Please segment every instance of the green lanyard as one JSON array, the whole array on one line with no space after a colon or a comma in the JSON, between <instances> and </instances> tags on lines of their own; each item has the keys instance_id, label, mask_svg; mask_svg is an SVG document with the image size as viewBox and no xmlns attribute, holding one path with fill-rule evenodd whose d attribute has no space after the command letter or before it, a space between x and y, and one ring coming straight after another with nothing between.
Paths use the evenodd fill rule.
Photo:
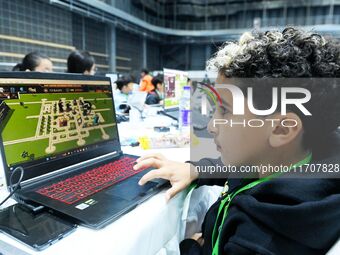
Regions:
<instances>
[{"instance_id":1,"label":"green lanyard","mask_svg":"<svg viewBox=\"0 0 340 255\"><path fill-rule=\"evenodd\" d=\"M233 198L240 193L246 190L248 190L261 183L268 181L274 177L275 177L281 174L282 173L276 173L271 175L257 180L250 183L239 189L231 194L228 194L227 197L222 200L221 200L219 208L212 235L212 240L213 250L212 255L218 255L219 253L219 246L220 232L225 220L227 216L227 212ZM293 168L301 166L310 162L312 158L312 153L310 153L307 157L292 166L289 170ZM222 211L223 210L224 210L223 215L223 217L220 225L217 231L217 223Z\"/></svg>"}]
</instances>

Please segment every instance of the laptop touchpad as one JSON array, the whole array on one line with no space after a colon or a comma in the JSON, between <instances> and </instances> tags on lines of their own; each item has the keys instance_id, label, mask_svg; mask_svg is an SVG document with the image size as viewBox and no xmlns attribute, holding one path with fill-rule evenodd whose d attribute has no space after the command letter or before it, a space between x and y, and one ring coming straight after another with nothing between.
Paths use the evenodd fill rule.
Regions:
<instances>
[{"instance_id":1,"label":"laptop touchpad","mask_svg":"<svg viewBox=\"0 0 340 255\"><path fill-rule=\"evenodd\" d=\"M107 191L106 190L106 194L111 195L112 195L128 200L132 200L139 196L142 196L148 192L151 188L155 187L158 183L150 181L145 184L141 186L131 178L131 179L128 180L118 184L114 186Z\"/></svg>"}]
</instances>

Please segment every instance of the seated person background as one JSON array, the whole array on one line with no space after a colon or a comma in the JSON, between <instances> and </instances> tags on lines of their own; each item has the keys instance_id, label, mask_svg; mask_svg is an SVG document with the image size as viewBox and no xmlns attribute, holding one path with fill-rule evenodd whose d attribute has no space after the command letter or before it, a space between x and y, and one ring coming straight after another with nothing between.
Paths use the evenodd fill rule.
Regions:
<instances>
[{"instance_id":1,"label":"seated person background","mask_svg":"<svg viewBox=\"0 0 340 255\"><path fill-rule=\"evenodd\" d=\"M154 77L151 82L154 87L154 89L149 92L147 96L146 101L145 103L149 105L157 104L161 104L163 103L164 95L164 86L162 80L158 78Z\"/></svg>"},{"instance_id":2,"label":"seated person background","mask_svg":"<svg viewBox=\"0 0 340 255\"><path fill-rule=\"evenodd\" d=\"M136 84L136 79L134 75L132 74L131 73L128 77L129 81L130 79L133 84L133 91L140 91L140 86L137 82Z\"/></svg>"},{"instance_id":3,"label":"seated person background","mask_svg":"<svg viewBox=\"0 0 340 255\"><path fill-rule=\"evenodd\" d=\"M120 79L120 80L115 81L118 92L114 94L114 101L116 112L117 113L128 113L130 108L127 104L129 96L132 92L133 88L133 83L131 80L127 79Z\"/></svg>"},{"instance_id":4,"label":"seated person background","mask_svg":"<svg viewBox=\"0 0 340 255\"><path fill-rule=\"evenodd\" d=\"M67 62L67 72L70 73L78 73L88 75L95 75L96 71L95 59L94 58L89 52L85 51L79 52L81 51L72 51L68 57Z\"/></svg>"},{"instance_id":5,"label":"seated person background","mask_svg":"<svg viewBox=\"0 0 340 255\"><path fill-rule=\"evenodd\" d=\"M24 57L21 63L19 63L13 67L12 71L27 71L46 72L52 72L53 70L53 64L51 60L45 55L38 52L31 52Z\"/></svg>"},{"instance_id":6,"label":"seated person background","mask_svg":"<svg viewBox=\"0 0 340 255\"><path fill-rule=\"evenodd\" d=\"M266 177L271 172L259 172L255 179L235 179L226 174L225 178L215 179L204 179L194 166L203 166L230 165L238 167L243 166L258 166L262 165L283 166L305 162L312 163L339 164L340 156L340 132L336 130L340 123L339 85L326 87L325 82L315 79L313 86L308 87L313 98L307 104L313 116L304 116L297 107L290 107L284 116L279 110L266 117L280 120L273 124L269 123L257 128L221 125L213 125L213 120L209 124L209 130L221 155L220 159L203 159L198 162L183 163L167 160L163 155L157 154L144 156L137 160L138 164L133 168L152 167L158 168L145 174L139 182L142 185L155 178L168 179L172 186L166 193L167 200L194 183L201 185L217 185L229 187L209 210L202 225L202 233L198 233L180 243L181 254L199 255L222 254L240 255L267 254L283 254L314 255L325 254L340 237L340 178L317 178L303 174L297 177L294 172L287 173L291 178ZM261 79L267 78L334 77L340 76L340 54L339 45L318 35L287 27L283 32L269 32L258 34L244 34L238 43L226 42L208 63L209 67L216 68L218 73L216 84L235 84L245 93L246 87L256 86L245 82L250 77ZM245 114L239 115L233 114L233 98L229 89L216 89L224 102L217 106L213 119L227 118L239 123L242 118L247 121L265 117L254 115L245 103ZM253 97L255 109L269 109L261 107L273 103L269 92L274 87L281 87L280 83L268 83L269 87L259 88L259 93ZM252 186L233 197L228 208L220 202L224 199L257 180L257 185ZM287 118L297 121L297 126L283 126L281 121ZM227 213L223 216L225 209Z\"/></svg>"},{"instance_id":7,"label":"seated person background","mask_svg":"<svg viewBox=\"0 0 340 255\"><path fill-rule=\"evenodd\" d=\"M153 90L154 88L154 87L151 82L152 81L152 77L147 69L142 69L141 74L140 84L139 89L141 91L149 92Z\"/></svg>"}]
</instances>

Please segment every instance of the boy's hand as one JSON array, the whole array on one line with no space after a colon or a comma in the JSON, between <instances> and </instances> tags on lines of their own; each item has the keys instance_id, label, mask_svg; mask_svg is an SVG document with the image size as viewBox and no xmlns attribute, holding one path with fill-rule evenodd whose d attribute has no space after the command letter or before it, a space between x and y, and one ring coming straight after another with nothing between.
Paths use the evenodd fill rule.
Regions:
<instances>
[{"instance_id":1,"label":"boy's hand","mask_svg":"<svg viewBox=\"0 0 340 255\"><path fill-rule=\"evenodd\" d=\"M198 178L198 174L192 165L188 163L182 163L168 160L161 154L151 154L149 155L143 156L137 159L137 163L134 167L135 171L141 168L153 167L157 169L151 171L147 173L140 179L139 184L143 185L147 182L153 179L158 178L169 180L172 186L166 193L166 199L167 201L181 191L188 187L191 183L193 181Z\"/></svg>"},{"instance_id":2,"label":"boy's hand","mask_svg":"<svg viewBox=\"0 0 340 255\"><path fill-rule=\"evenodd\" d=\"M200 246L203 246L204 242L204 240L202 236L202 233L196 233L190 238L198 242Z\"/></svg>"}]
</instances>

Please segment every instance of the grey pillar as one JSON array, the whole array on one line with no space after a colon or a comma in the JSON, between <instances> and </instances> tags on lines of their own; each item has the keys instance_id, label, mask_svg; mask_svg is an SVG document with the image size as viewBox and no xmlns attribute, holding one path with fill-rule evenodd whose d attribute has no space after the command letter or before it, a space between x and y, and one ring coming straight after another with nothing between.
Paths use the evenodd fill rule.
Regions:
<instances>
[{"instance_id":1,"label":"grey pillar","mask_svg":"<svg viewBox=\"0 0 340 255\"><path fill-rule=\"evenodd\" d=\"M142 64L143 64L142 68L148 68L147 63L147 41L146 36L147 35L143 34L143 60Z\"/></svg>"},{"instance_id":2,"label":"grey pillar","mask_svg":"<svg viewBox=\"0 0 340 255\"><path fill-rule=\"evenodd\" d=\"M110 52L109 57L110 71L112 72L116 72L116 29L114 25L111 25L110 28L110 33L109 48Z\"/></svg>"},{"instance_id":3,"label":"grey pillar","mask_svg":"<svg viewBox=\"0 0 340 255\"><path fill-rule=\"evenodd\" d=\"M329 10L329 14L327 18L327 23L329 24L333 24L334 8L334 0L331 0L330 3Z\"/></svg>"},{"instance_id":4,"label":"grey pillar","mask_svg":"<svg viewBox=\"0 0 340 255\"><path fill-rule=\"evenodd\" d=\"M287 24L287 2L285 1L283 9L283 24L281 25L286 26Z\"/></svg>"},{"instance_id":5,"label":"grey pillar","mask_svg":"<svg viewBox=\"0 0 340 255\"><path fill-rule=\"evenodd\" d=\"M184 67L185 65L185 70L189 70L190 66L191 68L190 57L190 51L189 44L186 44L185 51L185 63Z\"/></svg>"},{"instance_id":6,"label":"grey pillar","mask_svg":"<svg viewBox=\"0 0 340 255\"><path fill-rule=\"evenodd\" d=\"M85 27L85 19L83 15L82 18L82 50L86 50L86 42Z\"/></svg>"},{"instance_id":7,"label":"grey pillar","mask_svg":"<svg viewBox=\"0 0 340 255\"><path fill-rule=\"evenodd\" d=\"M209 58L210 60L211 54L211 48L209 44L207 46L206 44L205 51L205 56L206 62Z\"/></svg>"},{"instance_id":8,"label":"grey pillar","mask_svg":"<svg viewBox=\"0 0 340 255\"><path fill-rule=\"evenodd\" d=\"M306 25L312 25L311 18L311 7L309 2L306 7Z\"/></svg>"},{"instance_id":9,"label":"grey pillar","mask_svg":"<svg viewBox=\"0 0 340 255\"><path fill-rule=\"evenodd\" d=\"M267 15L266 5L264 5L264 7L262 11L262 21L261 23L263 23L260 25L265 27L268 26Z\"/></svg>"}]
</instances>

